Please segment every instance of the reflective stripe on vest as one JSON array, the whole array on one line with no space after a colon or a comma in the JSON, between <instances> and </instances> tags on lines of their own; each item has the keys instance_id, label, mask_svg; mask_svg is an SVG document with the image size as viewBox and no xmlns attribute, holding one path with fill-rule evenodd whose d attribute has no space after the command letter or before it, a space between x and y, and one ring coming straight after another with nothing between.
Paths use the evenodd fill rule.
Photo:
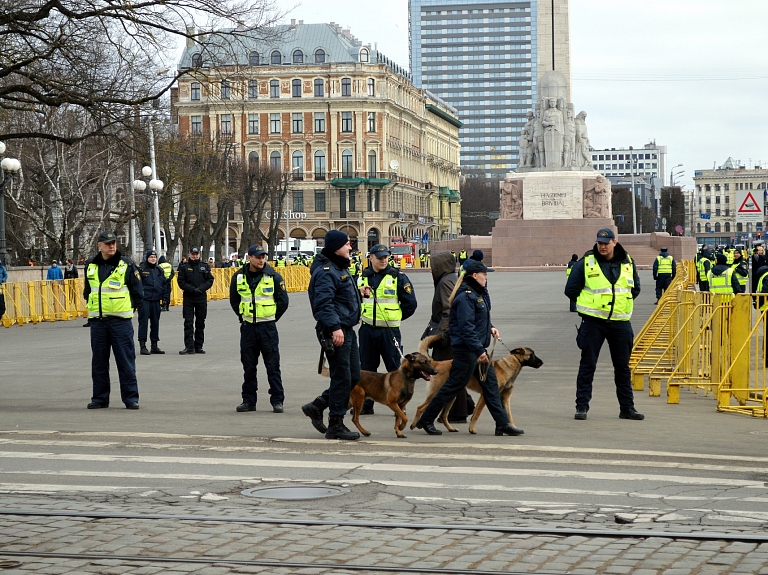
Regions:
<instances>
[{"instance_id":1,"label":"reflective stripe on vest","mask_svg":"<svg viewBox=\"0 0 768 575\"><path fill-rule=\"evenodd\" d=\"M726 253L726 265L730 265L733 263L734 259L734 255L733 251L730 251Z\"/></svg>"},{"instance_id":2,"label":"reflective stripe on vest","mask_svg":"<svg viewBox=\"0 0 768 575\"><path fill-rule=\"evenodd\" d=\"M165 279L169 279L171 276L172 270L172 266L169 262L165 262L161 264L158 264L159 266L163 271Z\"/></svg>"},{"instance_id":3,"label":"reflective stripe on vest","mask_svg":"<svg viewBox=\"0 0 768 575\"><path fill-rule=\"evenodd\" d=\"M284 259L278 259L276 263L276 267L286 267L286 263Z\"/></svg>"},{"instance_id":4,"label":"reflective stripe on vest","mask_svg":"<svg viewBox=\"0 0 768 575\"><path fill-rule=\"evenodd\" d=\"M696 262L696 266L698 274L698 281L703 282L708 281L707 272L703 263L708 259L702 256L701 255Z\"/></svg>"},{"instance_id":5,"label":"reflective stripe on vest","mask_svg":"<svg viewBox=\"0 0 768 575\"><path fill-rule=\"evenodd\" d=\"M132 318L134 313L129 291L125 280L125 276L128 270L128 264L122 259L115 269L101 284L99 280L98 265L94 263L89 264L86 270L86 279L89 283L91 290L88 298L87 309L89 318L115 317L124 318Z\"/></svg>"},{"instance_id":6,"label":"reflective stripe on vest","mask_svg":"<svg viewBox=\"0 0 768 575\"><path fill-rule=\"evenodd\" d=\"M765 294L758 296L759 309L762 310L768 309L768 294ZM765 272L759 279L757 284L756 293L761 294L763 289L763 285L765 280L768 276L768 272Z\"/></svg>"},{"instance_id":7,"label":"reflective stripe on vest","mask_svg":"<svg viewBox=\"0 0 768 575\"><path fill-rule=\"evenodd\" d=\"M710 293L733 294L734 292L731 284L731 280L733 272L733 268L727 268L722 274L718 275L713 274L712 270L708 273L709 289Z\"/></svg>"},{"instance_id":8,"label":"reflective stripe on vest","mask_svg":"<svg viewBox=\"0 0 768 575\"><path fill-rule=\"evenodd\" d=\"M621 273L615 285L611 285L603 273L594 255L590 254L584 260L585 285L577 298L576 307L577 311L583 314L613 321L630 321L633 310L633 300L631 291L634 286L632 260L627 255L629 262L621 264Z\"/></svg>"},{"instance_id":9,"label":"reflective stripe on vest","mask_svg":"<svg viewBox=\"0 0 768 575\"><path fill-rule=\"evenodd\" d=\"M274 298L274 276L263 275L256 288L252 291L250 287L245 273L237 273L237 291L241 298L240 303L239 310L244 322L253 323L272 321L276 320L276 304Z\"/></svg>"},{"instance_id":10,"label":"reflective stripe on vest","mask_svg":"<svg viewBox=\"0 0 768 575\"><path fill-rule=\"evenodd\" d=\"M672 256L657 256L658 267L657 268L657 274L672 274L672 264L673 260Z\"/></svg>"},{"instance_id":11,"label":"reflective stripe on vest","mask_svg":"<svg viewBox=\"0 0 768 575\"><path fill-rule=\"evenodd\" d=\"M364 298L361 307L361 321L369 325L381 327L399 327L402 317L402 312L397 295L397 278L387 274L382 280L375 292L375 297ZM369 285L367 277L361 277L358 281L358 286L363 287Z\"/></svg>"},{"instance_id":12,"label":"reflective stripe on vest","mask_svg":"<svg viewBox=\"0 0 768 575\"><path fill-rule=\"evenodd\" d=\"M735 272L737 268L738 267L734 267L734 272L738 282L740 286L744 287L747 285L748 279L748 275L745 276L740 274L736 274Z\"/></svg>"}]
</instances>

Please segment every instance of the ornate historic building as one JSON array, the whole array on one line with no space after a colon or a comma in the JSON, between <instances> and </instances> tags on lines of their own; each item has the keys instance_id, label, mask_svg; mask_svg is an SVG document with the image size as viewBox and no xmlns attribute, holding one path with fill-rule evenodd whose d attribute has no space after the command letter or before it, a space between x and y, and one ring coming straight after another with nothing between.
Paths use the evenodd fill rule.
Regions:
<instances>
[{"instance_id":1,"label":"ornate historic building","mask_svg":"<svg viewBox=\"0 0 768 575\"><path fill-rule=\"evenodd\" d=\"M290 175L289 208L290 237L321 239L330 228L346 231L363 251L377 242L388 243L394 238L439 240L456 237L461 231L459 197L459 120L456 110L428 92L414 87L407 72L333 23L327 24L294 23L269 29L268 39L244 36L243 32L229 30L212 33L199 42L188 42L178 66L189 72L180 78L174 107L180 134L212 138L229 138L243 159L264 163ZM237 219L230 226L230 239L242 231Z\"/></svg>"}]
</instances>

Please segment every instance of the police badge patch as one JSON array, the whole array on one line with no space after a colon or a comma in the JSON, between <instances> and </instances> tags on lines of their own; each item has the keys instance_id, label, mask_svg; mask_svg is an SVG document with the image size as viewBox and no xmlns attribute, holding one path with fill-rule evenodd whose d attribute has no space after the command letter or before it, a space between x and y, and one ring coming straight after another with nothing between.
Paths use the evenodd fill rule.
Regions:
<instances>
[{"instance_id":1,"label":"police badge patch","mask_svg":"<svg viewBox=\"0 0 768 575\"><path fill-rule=\"evenodd\" d=\"M413 289L411 283L406 283L403 288L404 290L407 294L411 294L413 291Z\"/></svg>"},{"instance_id":2,"label":"police badge patch","mask_svg":"<svg viewBox=\"0 0 768 575\"><path fill-rule=\"evenodd\" d=\"M280 284L280 288L282 291L286 291L286 286L284 281L281 281Z\"/></svg>"},{"instance_id":3,"label":"police badge patch","mask_svg":"<svg viewBox=\"0 0 768 575\"><path fill-rule=\"evenodd\" d=\"M140 274L138 270L134 270L134 274L137 280L141 280L141 278Z\"/></svg>"}]
</instances>

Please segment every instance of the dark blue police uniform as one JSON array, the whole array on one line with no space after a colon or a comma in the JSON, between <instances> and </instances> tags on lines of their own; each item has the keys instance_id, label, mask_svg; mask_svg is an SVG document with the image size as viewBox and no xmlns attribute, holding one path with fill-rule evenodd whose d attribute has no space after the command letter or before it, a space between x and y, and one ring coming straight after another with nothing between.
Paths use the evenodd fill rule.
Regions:
<instances>
[{"instance_id":1,"label":"dark blue police uniform","mask_svg":"<svg viewBox=\"0 0 768 575\"><path fill-rule=\"evenodd\" d=\"M167 283L162 269L156 264L148 263L148 257L152 254L156 255L155 250L148 250L144 261L139 268L144 293L143 302L138 311L138 339L143 348L141 352L145 353L145 346L147 339L148 323L150 330L149 337L156 354L158 351L157 344L159 340L159 323L161 311L160 301L163 299Z\"/></svg>"}]
</instances>

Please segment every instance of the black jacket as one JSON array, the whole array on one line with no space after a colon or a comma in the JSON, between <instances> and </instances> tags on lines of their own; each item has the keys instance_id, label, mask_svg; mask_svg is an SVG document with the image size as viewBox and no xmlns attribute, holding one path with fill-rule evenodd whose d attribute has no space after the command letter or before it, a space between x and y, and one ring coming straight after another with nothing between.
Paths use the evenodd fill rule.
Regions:
<instances>
[{"instance_id":1,"label":"black jacket","mask_svg":"<svg viewBox=\"0 0 768 575\"><path fill-rule=\"evenodd\" d=\"M121 255L120 251L116 251L115 255L105 261L100 252L85 263L86 272L90 263L95 263L98 267L98 272L99 282L102 283L111 275L119 264L121 259L129 265L125 275L125 281L128 288L131 299L133 309L137 309L142 303L144 296L143 287L140 274L137 268L130 258ZM87 302L91 292L91 287L86 275L84 283L83 296Z\"/></svg>"},{"instance_id":2,"label":"black jacket","mask_svg":"<svg viewBox=\"0 0 768 575\"><path fill-rule=\"evenodd\" d=\"M180 264L177 271L177 282L179 287L183 292L184 300L196 303L207 301L205 292L212 287L214 280L208 264L200 260L194 261L190 259L185 263Z\"/></svg>"},{"instance_id":3,"label":"black jacket","mask_svg":"<svg viewBox=\"0 0 768 575\"><path fill-rule=\"evenodd\" d=\"M610 261L600 254L595 243L592 250L585 253L583 258L573 264L571 272L565 287L565 295L574 302L578 297L585 285L584 259L591 254L594 254L596 260L606 278L613 286L621 275L621 265L628 262L629 258L627 253L621 244L617 243L614 249L614 253L613 257ZM633 299L636 299L640 293L640 282L636 266L634 260L632 260L634 286L631 291Z\"/></svg>"},{"instance_id":4,"label":"black jacket","mask_svg":"<svg viewBox=\"0 0 768 575\"><path fill-rule=\"evenodd\" d=\"M396 268L389 266L380 272L374 272L370 266L363 271L362 276L368 280L368 284L371 288L372 292L376 290L386 275L390 275L396 278L397 282L397 294L402 314L402 320L406 320L413 315L417 307L417 303L411 282L406 275L402 273ZM373 298L373 292L370 297Z\"/></svg>"},{"instance_id":5,"label":"black jacket","mask_svg":"<svg viewBox=\"0 0 768 575\"><path fill-rule=\"evenodd\" d=\"M139 270L144 291L144 299L151 302L156 302L162 300L166 287L166 282L163 271L159 266L151 264L146 260L140 264Z\"/></svg>"},{"instance_id":6,"label":"black jacket","mask_svg":"<svg viewBox=\"0 0 768 575\"><path fill-rule=\"evenodd\" d=\"M343 327L354 327L359 322L361 309L360 303L361 299L355 279L349 272L348 267L344 267L344 259L333 255L329 256L324 251L315 258L311 268L311 276L308 293L313 315L317 322L316 330L322 330L327 334Z\"/></svg>"},{"instance_id":7,"label":"black jacket","mask_svg":"<svg viewBox=\"0 0 768 575\"><path fill-rule=\"evenodd\" d=\"M77 279L79 276L77 266L73 264L74 265L67 265L64 269L64 279Z\"/></svg>"},{"instance_id":8,"label":"black jacket","mask_svg":"<svg viewBox=\"0 0 768 575\"><path fill-rule=\"evenodd\" d=\"M243 267L233 274L230 286L230 304L233 310L242 323L242 318L239 309L241 298L237 290L237 286L238 276L244 273L252 292L261 280L263 275L274 276L274 292L273 296L276 304L276 308L275 321L279 320L288 308L289 298L284 281L281 275L275 272L269 264L265 263L263 270L256 272L250 272L250 263L246 263Z\"/></svg>"},{"instance_id":9,"label":"black jacket","mask_svg":"<svg viewBox=\"0 0 768 575\"><path fill-rule=\"evenodd\" d=\"M453 355L450 345L449 328L449 320L451 308L450 303L450 296L458 280L456 272L456 264L453 254L446 252L434 254L430 259L430 264L435 290L432 303L430 323L422 338L432 335L441 335L443 339L433 344L433 359L440 361L452 359Z\"/></svg>"},{"instance_id":10,"label":"black jacket","mask_svg":"<svg viewBox=\"0 0 768 575\"><path fill-rule=\"evenodd\" d=\"M449 320L451 345L454 350L473 351L478 357L485 352L485 348L490 344L491 336L491 330L490 309L484 296L485 290L473 279L467 276L458 290L451 307Z\"/></svg>"}]
</instances>

